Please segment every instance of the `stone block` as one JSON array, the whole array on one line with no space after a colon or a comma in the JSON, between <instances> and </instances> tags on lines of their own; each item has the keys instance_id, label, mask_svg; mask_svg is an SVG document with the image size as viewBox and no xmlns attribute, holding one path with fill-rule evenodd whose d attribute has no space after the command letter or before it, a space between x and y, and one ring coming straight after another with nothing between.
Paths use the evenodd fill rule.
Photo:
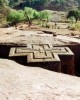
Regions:
<instances>
[{"instance_id":1,"label":"stone block","mask_svg":"<svg viewBox=\"0 0 80 100\"><path fill-rule=\"evenodd\" d=\"M11 48L9 55L9 57L13 58L26 56L26 65L32 66L45 68L53 71L61 72L69 74L72 74L73 76L74 72L74 55L72 51L67 47L54 47L47 44L28 44L27 47L17 47Z\"/></svg>"}]
</instances>

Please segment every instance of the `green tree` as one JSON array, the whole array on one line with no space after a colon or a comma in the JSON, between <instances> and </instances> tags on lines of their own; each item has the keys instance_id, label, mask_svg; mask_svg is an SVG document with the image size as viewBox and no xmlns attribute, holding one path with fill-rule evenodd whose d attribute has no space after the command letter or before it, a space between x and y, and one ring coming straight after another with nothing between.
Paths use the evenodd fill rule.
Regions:
<instances>
[{"instance_id":1,"label":"green tree","mask_svg":"<svg viewBox=\"0 0 80 100\"><path fill-rule=\"evenodd\" d=\"M68 0L52 0L59 4L63 4Z\"/></svg>"},{"instance_id":2,"label":"green tree","mask_svg":"<svg viewBox=\"0 0 80 100\"><path fill-rule=\"evenodd\" d=\"M32 21L39 18L39 12L31 8L27 7L25 7L24 10L25 15L25 19L29 24L29 28L32 24Z\"/></svg>"},{"instance_id":3,"label":"green tree","mask_svg":"<svg viewBox=\"0 0 80 100\"><path fill-rule=\"evenodd\" d=\"M45 5L46 5L52 1L50 0L34 0L34 4Z\"/></svg>"},{"instance_id":4,"label":"green tree","mask_svg":"<svg viewBox=\"0 0 80 100\"><path fill-rule=\"evenodd\" d=\"M9 1L7 0L0 0L0 6L4 6L9 4Z\"/></svg>"},{"instance_id":5,"label":"green tree","mask_svg":"<svg viewBox=\"0 0 80 100\"><path fill-rule=\"evenodd\" d=\"M76 21L74 16L72 16L69 18L69 22L72 24L74 24Z\"/></svg>"},{"instance_id":6,"label":"green tree","mask_svg":"<svg viewBox=\"0 0 80 100\"><path fill-rule=\"evenodd\" d=\"M37 6L42 6L43 4L43 6L48 4L53 0L9 0L9 4L12 8L13 7L20 5L19 6L21 5L22 9L23 8L27 6L28 7L37 8Z\"/></svg>"},{"instance_id":7,"label":"green tree","mask_svg":"<svg viewBox=\"0 0 80 100\"><path fill-rule=\"evenodd\" d=\"M70 10L68 13L67 18L69 18L73 16L76 20L76 23L80 17L80 11L77 9L73 10Z\"/></svg>"},{"instance_id":8,"label":"green tree","mask_svg":"<svg viewBox=\"0 0 80 100\"><path fill-rule=\"evenodd\" d=\"M24 18L24 12L21 10L15 11L17 10L14 10L10 11L10 12L7 17L7 22L8 20L11 24L12 22L12 25L15 25L19 22L23 20L24 20L25 16Z\"/></svg>"},{"instance_id":9,"label":"green tree","mask_svg":"<svg viewBox=\"0 0 80 100\"><path fill-rule=\"evenodd\" d=\"M21 3L23 1L21 0L8 0L9 2L9 6L12 7L13 7Z\"/></svg>"},{"instance_id":10,"label":"green tree","mask_svg":"<svg viewBox=\"0 0 80 100\"><path fill-rule=\"evenodd\" d=\"M76 25L75 24L76 20L74 16L72 16L68 19L69 23L69 27L72 28Z\"/></svg>"},{"instance_id":11,"label":"green tree","mask_svg":"<svg viewBox=\"0 0 80 100\"><path fill-rule=\"evenodd\" d=\"M45 24L47 25L47 24L50 20L52 16L52 13L48 10L44 10L40 12L40 19L42 22L42 27L44 23Z\"/></svg>"}]
</instances>

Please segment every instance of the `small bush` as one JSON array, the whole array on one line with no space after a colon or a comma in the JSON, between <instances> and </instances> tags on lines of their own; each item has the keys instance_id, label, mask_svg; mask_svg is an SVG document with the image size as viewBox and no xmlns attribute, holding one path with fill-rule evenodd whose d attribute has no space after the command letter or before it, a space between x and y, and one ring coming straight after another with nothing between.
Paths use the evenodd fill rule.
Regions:
<instances>
[{"instance_id":1,"label":"small bush","mask_svg":"<svg viewBox=\"0 0 80 100\"><path fill-rule=\"evenodd\" d=\"M75 26L75 30L80 30L80 23L76 23Z\"/></svg>"},{"instance_id":2,"label":"small bush","mask_svg":"<svg viewBox=\"0 0 80 100\"><path fill-rule=\"evenodd\" d=\"M71 30L76 30L80 31L80 23L77 23L72 26L67 27Z\"/></svg>"},{"instance_id":3,"label":"small bush","mask_svg":"<svg viewBox=\"0 0 80 100\"><path fill-rule=\"evenodd\" d=\"M15 25L19 22L23 21L24 19L24 12L21 10L15 11L17 10L13 10L8 14L7 18L7 22L8 21L14 25Z\"/></svg>"}]
</instances>

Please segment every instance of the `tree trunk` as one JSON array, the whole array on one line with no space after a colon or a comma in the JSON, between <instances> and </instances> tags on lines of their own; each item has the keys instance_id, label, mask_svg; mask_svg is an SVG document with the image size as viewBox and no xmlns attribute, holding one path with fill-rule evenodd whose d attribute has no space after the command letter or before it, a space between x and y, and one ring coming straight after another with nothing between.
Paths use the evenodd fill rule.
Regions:
<instances>
[{"instance_id":1,"label":"tree trunk","mask_svg":"<svg viewBox=\"0 0 80 100\"><path fill-rule=\"evenodd\" d=\"M29 26L28 24L29 28L32 24L32 21L30 19L29 22Z\"/></svg>"}]
</instances>

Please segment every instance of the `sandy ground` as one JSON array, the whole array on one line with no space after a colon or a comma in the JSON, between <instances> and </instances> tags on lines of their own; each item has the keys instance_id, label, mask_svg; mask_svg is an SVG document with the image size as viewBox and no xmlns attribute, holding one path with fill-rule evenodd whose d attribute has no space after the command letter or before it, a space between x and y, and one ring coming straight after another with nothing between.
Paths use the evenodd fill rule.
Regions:
<instances>
[{"instance_id":1,"label":"sandy ground","mask_svg":"<svg viewBox=\"0 0 80 100\"><path fill-rule=\"evenodd\" d=\"M79 38L75 38L70 35L72 33L69 33L70 31L69 32L65 29L63 29L63 31L61 29L57 30L59 29L54 29L54 32L56 32L57 36L53 36L53 34L50 34L46 33L48 34L41 32L43 31L40 31L36 30L38 31L26 30L22 30L16 29L13 27L9 27L11 28L1 28L0 31L0 44L15 45L26 46L28 43L33 44L44 44L55 45L53 46L58 45L56 46L60 45L64 45L72 43L80 43L80 38L79 40L80 36L79 36L80 34L76 33L74 34L79 34L75 36ZM64 32L65 32L66 35L60 33L61 32L65 33ZM58 33L59 32L59 35Z\"/></svg>"},{"instance_id":2,"label":"sandy ground","mask_svg":"<svg viewBox=\"0 0 80 100\"><path fill-rule=\"evenodd\" d=\"M39 26L33 25L29 28L26 24L19 24L17 27L17 29L28 30L42 30L40 31L45 30L47 30L52 31L57 33L55 34L63 34L61 35L68 34L72 34L72 33L76 34L80 34L80 31L77 30L73 31L75 30L70 30L68 29L69 23L57 23L56 28L55 27L55 23L54 22L50 22L49 25L53 26L53 29L52 27L48 28L41 27Z\"/></svg>"},{"instance_id":3,"label":"sandy ground","mask_svg":"<svg viewBox=\"0 0 80 100\"><path fill-rule=\"evenodd\" d=\"M59 73L49 71L44 69L38 68L37 67L35 68L24 66L20 65L13 61L5 59L0 59L0 100L80 100L80 78L73 76L71 76Z\"/></svg>"},{"instance_id":4,"label":"sandy ground","mask_svg":"<svg viewBox=\"0 0 80 100\"><path fill-rule=\"evenodd\" d=\"M34 44L52 44L57 45L55 44L59 45L60 44L61 45L62 44L63 46L64 42L62 42L57 39L56 40L54 36L53 38L53 34L46 34L40 31L33 31L27 30L27 31L15 29L13 27L11 28L7 28L1 29L0 34L0 44L12 44L10 45L14 44L12 45L16 44L21 45L25 45L29 43Z\"/></svg>"}]
</instances>

